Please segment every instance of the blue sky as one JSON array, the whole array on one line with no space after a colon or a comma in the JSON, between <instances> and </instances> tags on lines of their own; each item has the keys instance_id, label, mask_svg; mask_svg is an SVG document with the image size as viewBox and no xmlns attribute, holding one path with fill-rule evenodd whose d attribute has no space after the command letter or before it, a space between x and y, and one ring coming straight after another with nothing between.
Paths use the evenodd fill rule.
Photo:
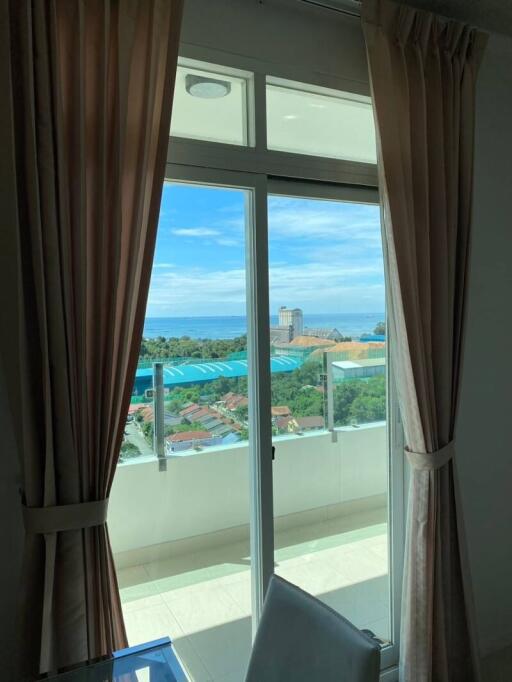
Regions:
<instances>
[{"instance_id":1,"label":"blue sky","mask_svg":"<svg viewBox=\"0 0 512 682\"><path fill-rule=\"evenodd\" d=\"M384 310L384 281L379 206L283 197L269 197L269 236L270 304L271 313L275 313L280 305L302 308L305 313L340 313L376 312ZM164 316L245 315L245 191L165 183L162 200L155 256L146 315L150 317Z\"/></svg>"}]
</instances>

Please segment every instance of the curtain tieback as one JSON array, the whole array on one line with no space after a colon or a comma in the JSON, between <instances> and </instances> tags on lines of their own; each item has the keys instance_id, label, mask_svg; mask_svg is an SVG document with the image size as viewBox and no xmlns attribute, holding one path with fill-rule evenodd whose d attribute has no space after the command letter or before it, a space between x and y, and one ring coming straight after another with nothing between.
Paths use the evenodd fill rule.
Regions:
<instances>
[{"instance_id":1,"label":"curtain tieback","mask_svg":"<svg viewBox=\"0 0 512 682\"><path fill-rule=\"evenodd\" d=\"M108 498L103 500L72 504L42 507L31 507L23 506L24 523L26 532L32 534L45 534L71 530L77 530L102 525L106 522L108 505Z\"/></svg>"},{"instance_id":2,"label":"curtain tieback","mask_svg":"<svg viewBox=\"0 0 512 682\"><path fill-rule=\"evenodd\" d=\"M406 447L405 450L409 463L413 469L425 471L432 471L440 468L452 459L455 451L455 445L453 440L446 445L434 452L428 453L415 452Z\"/></svg>"}]
</instances>

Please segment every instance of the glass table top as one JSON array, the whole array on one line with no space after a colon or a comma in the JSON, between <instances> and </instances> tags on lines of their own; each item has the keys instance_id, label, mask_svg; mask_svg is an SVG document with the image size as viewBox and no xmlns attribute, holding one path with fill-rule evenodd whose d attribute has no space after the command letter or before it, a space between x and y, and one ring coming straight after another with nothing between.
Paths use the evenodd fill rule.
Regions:
<instances>
[{"instance_id":1,"label":"glass table top","mask_svg":"<svg viewBox=\"0 0 512 682\"><path fill-rule=\"evenodd\" d=\"M114 652L112 658L99 660L56 675L46 679L61 682L188 682L188 679L173 649L170 639L168 637L141 645Z\"/></svg>"}]
</instances>

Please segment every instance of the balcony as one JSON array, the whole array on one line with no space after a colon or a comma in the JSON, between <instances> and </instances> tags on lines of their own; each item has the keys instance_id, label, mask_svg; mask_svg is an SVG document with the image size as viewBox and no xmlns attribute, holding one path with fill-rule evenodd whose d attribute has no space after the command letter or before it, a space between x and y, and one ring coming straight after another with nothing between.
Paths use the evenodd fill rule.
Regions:
<instances>
[{"instance_id":1,"label":"balcony","mask_svg":"<svg viewBox=\"0 0 512 682\"><path fill-rule=\"evenodd\" d=\"M129 644L135 644L169 634L192 681L242 682L251 647L249 521L249 466L247 445L234 445L179 453L167 459L167 471L160 471L156 460L147 456L119 465L110 498L109 530L116 563ZM335 443L330 432L316 432L275 438L274 485L275 543L276 572L315 595L360 626L371 630L384 641L390 638L387 514L387 448L385 423L381 422L337 429Z\"/></svg>"}]
</instances>

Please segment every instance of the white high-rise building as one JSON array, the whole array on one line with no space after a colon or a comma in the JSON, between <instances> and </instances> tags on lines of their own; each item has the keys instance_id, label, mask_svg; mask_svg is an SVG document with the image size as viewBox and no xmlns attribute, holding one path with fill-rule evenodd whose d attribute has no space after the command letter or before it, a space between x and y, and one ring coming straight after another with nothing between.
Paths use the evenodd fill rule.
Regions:
<instances>
[{"instance_id":1,"label":"white high-rise building","mask_svg":"<svg viewBox=\"0 0 512 682\"><path fill-rule=\"evenodd\" d=\"M279 321L279 326L287 326L291 325L293 328L293 338L302 335L303 331L303 311L299 308L290 309L285 306L281 306L278 311Z\"/></svg>"}]
</instances>

